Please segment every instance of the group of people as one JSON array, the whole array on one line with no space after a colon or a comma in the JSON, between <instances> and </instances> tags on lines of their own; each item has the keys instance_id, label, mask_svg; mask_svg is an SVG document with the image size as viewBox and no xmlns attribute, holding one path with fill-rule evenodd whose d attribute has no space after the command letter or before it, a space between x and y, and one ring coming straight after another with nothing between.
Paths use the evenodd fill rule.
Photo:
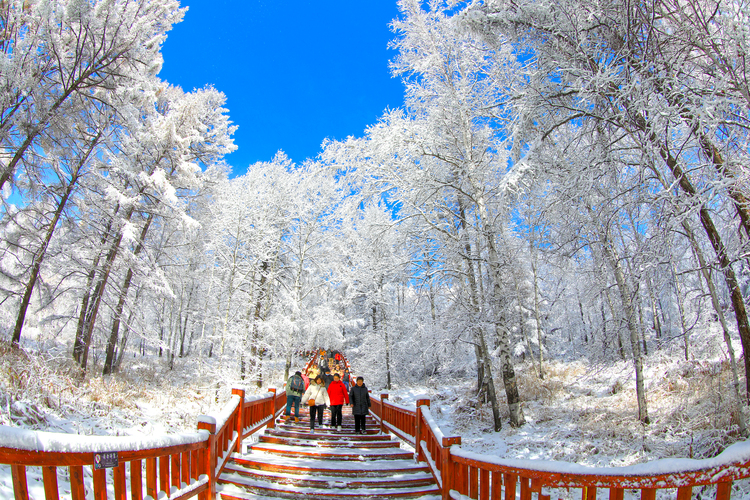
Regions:
<instances>
[{"instance_id":1,"label":"group of people","mask_svg":"<svg viewBox=\"0 0 750 500\"><path fill-rule=\"evenodd\" d=\"M370 400L368 390L364 383L364 377L357 377L356 384L349 389L347 380L345 385L338 373L331 375L327 369L324 375L319 374L311 378L306 383L302 373L298 371L288 379L286 386L287 402L285 414L286 419L291 418L291 410L294 405L294 415L295 421L299 422L299 404L310 406L310 432L314 431L316 418L319 425L323 427L323 413L326 407L330 407L331 418L330 427L342 432L342 409L344 404L351 405L355 421L355 433L363 435L366 431L366 416L369 412Z\"/></svg>"}]
</instances>

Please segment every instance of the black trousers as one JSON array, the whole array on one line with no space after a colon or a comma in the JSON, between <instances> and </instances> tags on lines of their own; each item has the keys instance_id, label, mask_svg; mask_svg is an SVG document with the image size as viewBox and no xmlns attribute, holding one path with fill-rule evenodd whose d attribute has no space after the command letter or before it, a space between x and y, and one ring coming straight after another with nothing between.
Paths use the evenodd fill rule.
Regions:
<instances>
[{"instance_id":1,"label":"black trousers","mask_svg":"<svg viewBox=\"0 0 750 500\"><path fill-rule=\"evenodd\" d=\"M366 415L354 415L355 423L355 432L364 431L362 432L366 431Z\"/></svg>"},{"instance_id":2,"label":"black trousers","mask_svg":"<svg viewBox=\"0 0 750 500\"><path fill-rule=\"evenodd\" d=\"M323 414L325 407L324 405L317 405L315 406L310 406L310 429L314 429L315 426L316 412L317 414L318 423L321 427L323 424Z\"/></svg>"},{"instance_id":3,"label":"black trousers","mask_svg":"<svg viewBox=\"0 0 750 500\"><path fill-rule=\"evenodd\" d=\"M330 405L331 413L331 427L342 426L342 405Z\"/></svg>"}]
</instances>

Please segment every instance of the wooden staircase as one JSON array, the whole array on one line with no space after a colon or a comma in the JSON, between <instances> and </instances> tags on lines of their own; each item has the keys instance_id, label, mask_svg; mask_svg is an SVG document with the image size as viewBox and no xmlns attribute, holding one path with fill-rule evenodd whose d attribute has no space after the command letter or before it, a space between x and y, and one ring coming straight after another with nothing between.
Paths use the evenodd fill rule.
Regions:
<instances>
[{"instance_id":1,"label":"wooden staircase","mask_svg":"<svg viewBox=\"0 0 750 500\"><path fill-rule=\"evenodd\" d=\"M306 410L298 422L280 419L274 429L267 429L256 444L249 446L246 454L233 454L218 480L217 493L224 500L333 498L338 499L383 499L408 498L424 500L437 500L442 498L427 465L415 462L412 452L401 449L401 444L380 432L372 417L367 416L367 434L354 434L354 420L349 407L344 407L342 432L318 425L312 434L309 429L309 417ZM330 423L330 414L326 411L324 424Z\"/></svg>"}]
</instances>

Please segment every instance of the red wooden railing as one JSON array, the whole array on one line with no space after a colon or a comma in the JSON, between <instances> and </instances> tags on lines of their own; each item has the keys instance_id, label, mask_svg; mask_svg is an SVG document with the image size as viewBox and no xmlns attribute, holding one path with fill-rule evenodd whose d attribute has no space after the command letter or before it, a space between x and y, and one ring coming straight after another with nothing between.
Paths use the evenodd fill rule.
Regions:
<instances>
[{"instance_id":1,"label":"red wooden railing","mask_svg":"<svg viewBox=\"0 0 750 500\"><path fill-rule=\"evenodd\" d=\"M141 439L119 437L79 436L23 430L0 425L0 464L10 464L13 480L14 496L15 500L29 500L27 467L42 467L45 500L56 500L60 498L57 468L68 467L72 500L85 500L84 467L90 467L93 475L93 495L95 500L107 500L107 469L97 469L94 465L97 455L117 453L117 466L113 468L111 477L114 500L126 500L128 489L133 500L143 500L145 475L145 493L156 500L162 493L172 500L180 500L197 497L201 500L212 500L216 498L216 480L231 453L241 449L242 440L265 426L274 427L275 418L286 403L286 393L276 394L276 389L270 389L268 396L245 398L244 389L232 389L233 396L218 416L199 416L198 431L194 433Z\"/></svg>"},{"instance_id":2,"label":"red wooden railing","mask_svg":"<svg viewBox=\"0 0 750 500\"><path fill-rule=\"evenodd\" d=\"M641 500L655 500L658 490L676 490L676 500L690 500L694 488L715 485L715 499L730 500L733 481L750 477L750 441L735 444L713 459L699 460L660 461L639 466L619 468L591 468L561 462L522 460L504 460L494 456L472 453L460 447L461 437L445 437L432 417L428 400L418 400L414 410L388 402L386 393L373 398L371 410L380 421L383 430L392 432L415 445L415 457L420 461L427 462L441 490L443 499L516 500L531 500L534 492L540 500L550 500L554 489L579 489L583 500L596 500L598 489L609 489L609 500L623 500L626 490L640 490ZM658 474L647 472L657 470Z\"/></svg>"}]
</instances>

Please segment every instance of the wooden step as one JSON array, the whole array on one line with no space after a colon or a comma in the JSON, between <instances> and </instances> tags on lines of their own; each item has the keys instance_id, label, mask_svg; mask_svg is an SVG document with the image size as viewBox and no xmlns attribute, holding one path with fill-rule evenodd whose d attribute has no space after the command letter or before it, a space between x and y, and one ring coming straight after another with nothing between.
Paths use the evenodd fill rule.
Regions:
<instances>
[{"instance_id":1,"label":"wooden step","mask_svg":"<svg viewBox=\"0 0 750 500\"><path fill-rule=\"evenodd\" d=\"M434 481L433 477L429 472L421 471L406 473L357 477L339 475L336 470L312 474L308 470L285 473L248 468L236 463L229 463L221 477L222 481L232 482L236 475L258 481L272 481L279 484L290 484L298 487L315 488L325 488L331 483L346 483L348 488L393 487L414 487L431 485Z\"/></svg>"},{"instance_id":2,"label":"wooden step","mask_svg":"<svg viewBox=\"0 0 750 500\"><path fill-rule=\"evenodd\" d=\"M258 481L236 475L231 475L231 482L222 482L217 485L217 490L222 499L243 500L253 497L243 496L247 493L291 499L327 498L334 499L385 499L422 497L426 495L439 495L439 488L433 484L427 486L409 487L384 487L350 488L346 482L340 481L329 482L324 488L313 488L303 487L266 481Z\"/></svg>"},{"instance_id":3,"label":"wooden step","mask_svg":"<svg viewBox=\"0 0 750 500\"><path fill-rule=\"evenodd\" d=\"M367 434L363 435L344 432L346 431L321 433L317 427L315 433L310 433L309 428L301 429L292 429L277 427L273 429L266 429L265 435L298 439L319 440L334 440L347 439L358 442L367 441L390 441L390 436L383 434Z\"/></svg>"},{"instance_id":4,"label":"wooden step","mask_svg":"<svg viewBox=\"0 0 750 500\"><path fill-rule=\"evenodd\" d=\"M294 458L282 457L270 454L247 454L243 455L234 453L231 458L231 462L245 468L284 473L294 473L303 472L307 473L357 477L377 477L395 474L407 474L420 472L429 473L429 468L426 464L414 462L413 458L388 460L363 463L364 462L348 462L343 465L330 460L322 460L306 458Z\"/></svg>"},{"instance_id":5,"label":"wooden step","mask_svg":"<svg viewBox=\"0 0 750 500\"><path fill-rule=\"evenodd\" d=\"M347 417L342 418L342 425L354 428L355 424L353 417ZM280 417L277 419L277 423L281 423L286 422L293 423L295 417L291 416L290 418ZM301 422L302 421L309 423L309 413L301 413L299 418ZM377 420L370 418L366 418L365 421L366 425L377 425ZM329 425L330 421L330 415L326 413L324 416L324 423Z\"/></svg>"},{"instance_id":6,"label":"wooden step","mask_svg":"<svg viewBox=\"0 0 750 500\"><path fill-rule=\"evenodd\" d=\"M307 457L334 460L357 460L361 461L370 460L378 460L407 459L413 457L412 453L396 448L377 449L359 448L350 449L342 448L332 448L323 450L319 449L279 444L263 443L258 443L251 446L249 449L252 453L269 453L289 457Z\"/></svg>"},{"instance_id":7,"label":"wooden step","mask_svg":"<svg viewBox=\"0 0 750 500\"><path fill-rule=\"evenodd\" d=\"M286 421L288 422L279 422L275 425L278 428L286 430L296 430L309 429L310 424L308 419L301 419L300 422ZM316 422L315 427L316 430L335 432L341 432L329 426L327 421L322 426ZM380 425L366 425L365 427L368 434L376 434L380 432ZM343 424L341 433L342 432L354 434L355 428L353 424Z\"/></svg>"},{"instance_id":8,"label":"wooden step","mask_svg":"<svg viewBox=\"0 0 750 500\"><path fill-rule=\"evenodd\" d=\"M424 500L440 500L441 495L429 468L425 463L415 463L412 452L400 449L400 441L392 440L389 434L381 432L381 426L368 416L365 434L354 433L354 421L345 407L341 431L325 425L310 429L309 414L305 413L298 423L291 419L279 419L275 428L265 430L256 443L250 445L246 454L233 453L217 480L217 492L223 500L321 499L354 500L375 499L380 500L406 498ZM329 425L330 419L327 414L324 422Z\"/></svg>"},{"instance_id":9,"label":"wooden step","mask_svg":"<svg viewBox=\"0 0 750 500\"><path fill-rule=\"evenodd\" d=\"M369 449L378 448L399 448L401 444L397 441L362 441L329 435L317 440L314 439L315 434L307 434L306 439L302 438L283 437L266 435L260 436L259 441L261 443L281 444L293 446L335 448L355 448L364 447Z\"/></svg>"}]
</instances>

